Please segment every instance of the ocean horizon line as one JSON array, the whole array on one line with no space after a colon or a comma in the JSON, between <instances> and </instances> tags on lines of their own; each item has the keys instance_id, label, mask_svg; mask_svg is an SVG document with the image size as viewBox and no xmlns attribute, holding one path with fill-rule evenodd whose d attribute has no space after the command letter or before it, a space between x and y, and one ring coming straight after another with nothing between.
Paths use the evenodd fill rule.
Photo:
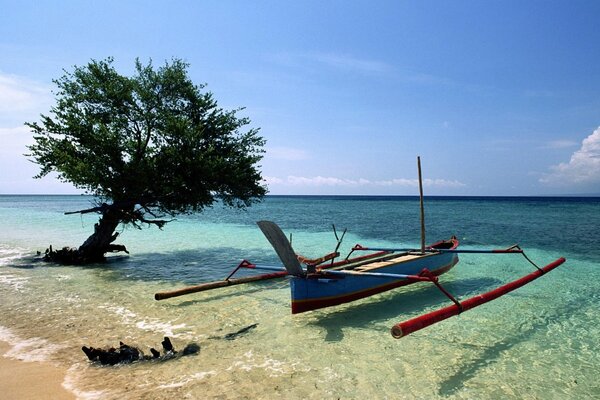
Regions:
<instances>
[{"instance_id":1,"label":"ocean horizon line","mask_svg":"<svg viewBox=\"0 0 600 400\"><path fill-rule=\"evenodd\" d=\"M600 193L588 193L584 194L542 194L520 195L456 195L424 194L424 198L455 199L529 199L544 198L551 199L580 198L591 199L600 198ZM350 199L355 198L370 199L416 198L418 199L420 195L394 194L266 194L266 198L337 198ZM0 197L93 197L97 197L91 194L72 194L50 193L43 194L41 193L0 193Z\"/></svg>"}]
</instances>

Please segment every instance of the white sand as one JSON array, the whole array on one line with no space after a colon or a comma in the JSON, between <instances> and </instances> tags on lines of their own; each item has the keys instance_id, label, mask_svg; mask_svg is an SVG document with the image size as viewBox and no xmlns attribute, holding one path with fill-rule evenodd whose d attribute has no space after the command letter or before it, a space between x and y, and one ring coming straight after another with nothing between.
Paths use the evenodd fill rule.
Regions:
<instances>
[{"instance_id":1,"label":"white sand","mask_svg":"<svg viewBox=\"0 0 600 400\"><path fill-rule=\"evenodd\" d=\"M11 347L8 343L0 341L0 391L2 399L8 400L49 399L60 400L73 399L77 398L62 386L66 373L66 369L54 366L47 362L27 362L13 359L4 356Z\"/></svg>"}]
</instances>

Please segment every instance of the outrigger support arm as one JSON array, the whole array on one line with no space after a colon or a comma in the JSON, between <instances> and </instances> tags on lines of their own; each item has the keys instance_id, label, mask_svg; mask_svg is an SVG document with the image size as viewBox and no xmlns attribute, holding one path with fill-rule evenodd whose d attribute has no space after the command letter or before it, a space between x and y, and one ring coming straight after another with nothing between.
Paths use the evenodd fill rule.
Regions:
<instances>
[{"instance_id":1,"label":"outrigger support arm","mask_svg":"<svg viewBox=\"0 0 600 400\"><path fill-rule=\"evenodd\" d=\"M565 262L565 258L561 257L553 262L521 278L499 287L493 290L454 304L394 325L391 329L391 333L394 338L400 338L419 330L471 309L495 299L527 284L559 266Z\"/></svg>"},{"instance_id":2,"label":"outrigger support arm","mask_svg":"<svg viewBox=\"0 0 600 400\"><path fill-rule=\"evenodd\" d=\"M419 275L427 278L445 295L459 308L459 312L460 314L463 310L461 303L449 292L439 283L439 277L431 273L428 269L424 269Z\"/></svg>"},{"instance_id":3,"label":"outrigger support arm","mask_svg":"<svg viewBox=\"0 0 600 400\"><path fill-rule=\"evenodd\" d=\"M217 281L204 283L171 291L159 292L155 294L155 300L162 300L170 298L203 291L246 283L278 278L282 278L288 275L288 273L285 269L279 268L271 268L272 273L251 276L238 278L232 278L232 275L241 268L256 268L255 265L245 260L243 260L226 279Z\"/></svg>"},{"instance_id":4,"label":"outrigger support arm","mask_svg":"<svg viewBox=\"0 0 600 400\"><path fill-rule=\"evenodd\" d=\"M425 253L466 253L499 254L523 254L523 250L517 245L514 245L505 249L446 249L426 248ZM405 252L420 251L419 249L411 248L389 248L369 247L365 247L358 244L352 248L352 251L376 251L399 252Z\"/></svg>"}]
</instances>

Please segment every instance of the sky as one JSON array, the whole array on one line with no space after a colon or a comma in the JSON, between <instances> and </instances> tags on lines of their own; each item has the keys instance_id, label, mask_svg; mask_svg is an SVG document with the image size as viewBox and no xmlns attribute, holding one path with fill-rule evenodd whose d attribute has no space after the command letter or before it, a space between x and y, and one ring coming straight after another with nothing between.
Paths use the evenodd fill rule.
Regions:
<instances>
[{"instance_id":1,"label":"sky","mask_svg":"<svg viewBox=\"0 0 600 400\"><path fill-rule=\"evenodd\" d=\"M136 58L159 65L176 57L188 61L191 79L213 93L220 106L226 109L246 108L238 115L248 117L267 141L261 171L271 194L418 195L416 157L421 156L425 195L529 196L600 193L600 1L281 1L92 1L0 0L0 194L59 194L80 192L52 176L33 180L40 168L23 156L34 139L23 123L36 121L54 105L53 80L91 60L113 57L119 73L131 75Z\"/></svg>"}]
</instances>

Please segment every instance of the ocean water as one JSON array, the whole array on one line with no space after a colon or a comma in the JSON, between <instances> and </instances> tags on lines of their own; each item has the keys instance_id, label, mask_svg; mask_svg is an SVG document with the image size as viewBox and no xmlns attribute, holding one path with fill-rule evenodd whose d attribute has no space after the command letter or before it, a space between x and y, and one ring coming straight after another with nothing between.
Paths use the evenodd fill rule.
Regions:
<instances>
[{"instance_id":1,"label":"ocean water","mask_svg":"<svg viewBox=\"0 0 600 400\"><path fill-rule=\"evenodd\" d=\"M600 398L600 285L597 272L600 266L600 198L425 198L428 243L456 235L465 249L503 248L518 243L539 266L564 256L567 263L532 283L497 300L398 340L390 336L391 325L450 303L433 285L417 284L344 305L297 315L290 314L288 281L281 279L220 289L156 302L153 293L226 277L243 258L258 263L276 264L277 257L254 223L264 218L277 222L292 239L295 251L313 258L333 251L336 242L331 225L348 230L341 251L359 243L372 246L418 246L420 229L417 197L271 197L245 211L215 207L199 215L181 216L161 230L123 228L117 242L126 245L131 255L111 257L107 263L82 267L49 265L34 256L48 247L79 246L91 232L98 217L62 214L89 207L91 198L83 196L0 196L0 339L13 344L7 357L30 361L46 361L69 369L63 385L82 399L240 399L364 399L592 399ZM462 300L532 272L532 266L519 255L461 254L458 266L440 278L443 285ZM159 348L163 336L169 336L177 349L193 341L202 346L199 354L162 362L143 362L106 368L90 363L80 349L84 345L98 347L117 346L120 340L148 352L150 347ZM258 324L232 341L225 335Z\"/></svg>"}]
</instances>

